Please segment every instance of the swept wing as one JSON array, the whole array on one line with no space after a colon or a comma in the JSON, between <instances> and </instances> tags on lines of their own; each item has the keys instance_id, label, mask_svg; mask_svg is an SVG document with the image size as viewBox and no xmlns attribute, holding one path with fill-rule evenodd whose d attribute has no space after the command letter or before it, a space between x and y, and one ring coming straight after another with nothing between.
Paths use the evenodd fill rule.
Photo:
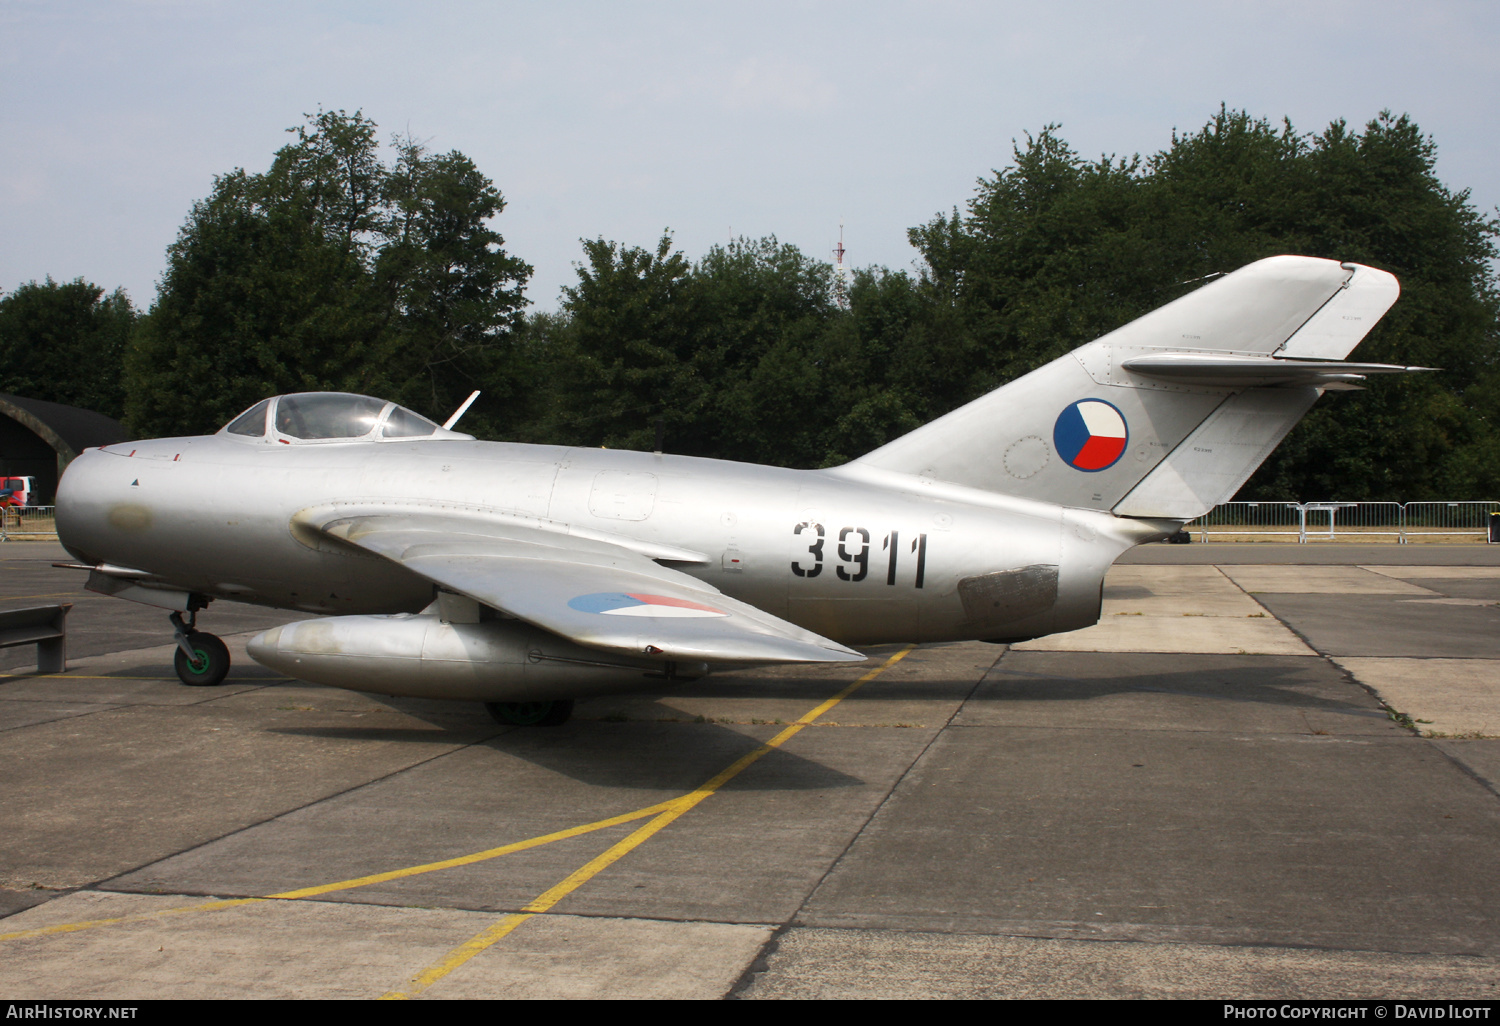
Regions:
<instances>
[{"instance_id":1,"label":"swept wing","mask_svg":"<svg viewBox=\"0 0 1500 1026\"><path fill-rule=\"evenodd\" d=\"M325 535L395 562L440 586L578 643L604 651L669 660L749 663L858 661L864 655L727 596L711 586L601 536L583 537L518 521L492 520L438 513L342 515L335 511L324 518L303 516L299 521ZM696 554L668 550L658 557L690 562Z\"/></svg>"}]
</instances>

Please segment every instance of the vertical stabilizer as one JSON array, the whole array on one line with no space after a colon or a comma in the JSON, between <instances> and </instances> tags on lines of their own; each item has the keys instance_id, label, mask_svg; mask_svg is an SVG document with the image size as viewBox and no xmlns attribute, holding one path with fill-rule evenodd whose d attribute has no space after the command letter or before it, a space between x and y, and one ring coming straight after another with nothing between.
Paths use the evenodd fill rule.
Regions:
<instances>
[{"instance_id":1,"label":"vertical stabilizer","mask_svg":"<svg viewBox=\"0 0 1500 1026\"><path fill-rule=\"evenodd\" d=\"M1399 281L1390 273L1362 265L1344 264L1344 268L1352 273L1345 285L1284 343L1275 355L1288 358L1344 359L1400 297Z\"/></svg>"},{"instance_id":2,"label":"vertical stabilizer","mask_svg":"<svg viewBox=\"0 0 1500 1026\"><path fill-rule=\"evenodd\" d=\"M1118 515L1191 520L1231 498L1317 400L1320 393L1317 388L1253 388L1225 400L1184 442L1175 448L1113 509Z\"/></svg>"},{"instance_id":3,"label":"vertical stabilizer","mask_svg":"<svg viewBox=\"0 0 1500 1026\"><path fill-rule=\"evenodd\" d=\"M856 460L850 468L866 467L1061 504L1134 516L1191 519L1232 495L1309 409L1324 387L1344 385L1364 371L1404 369L1330 363L1347 355L1394 302L1400 289L1393 275L1369 267L1310 257L1278 256L1255 262L1168 304Z\"/></svg>"}]
</instances>

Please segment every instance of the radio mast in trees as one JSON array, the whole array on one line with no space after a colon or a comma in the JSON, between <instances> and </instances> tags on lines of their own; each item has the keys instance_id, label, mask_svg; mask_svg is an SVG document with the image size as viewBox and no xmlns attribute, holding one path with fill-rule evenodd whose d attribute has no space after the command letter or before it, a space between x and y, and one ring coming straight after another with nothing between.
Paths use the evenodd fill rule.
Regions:
<instances>
[{"instance_id":1,"label":"radio mast in trees","mask_svg":"<svg viewBox=\"0 0 1500 1026\"><path fill-rule=\"evenodd\" d=\"M833 285L835 303L841 309L848 309L849 303L847 273L844 261L845 249L843 242L843 231L844 225L841 219L839 241L837 247L833 250L836 260L835 275Z\"/></svg>"}]
</instances>

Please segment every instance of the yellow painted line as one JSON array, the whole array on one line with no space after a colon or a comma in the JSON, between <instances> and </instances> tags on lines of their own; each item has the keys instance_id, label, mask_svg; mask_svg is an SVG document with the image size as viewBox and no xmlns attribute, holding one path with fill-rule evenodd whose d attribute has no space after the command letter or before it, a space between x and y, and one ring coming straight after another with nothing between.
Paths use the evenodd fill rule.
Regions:
<instances>
[{"instance_id":1,"label":"yellow painted line","mask_svg":"<svg viewBox=\"0 0 1500 1026\"><path fill-rule=\"evenodd\" d=\"M7 596L0 598L0 602L8 602L23 599L45 598L52 597L66 597L70 596L79 597L88 597L80 595L78 591L71 591L60 593L47 593L27 595Z\"/></svg>"},{"instance_id":2,"label":"yellow painted line","mask_svg":"<svg viewBox=\"0 0 1500 1026\"><path fill-rule=\"evenodd\" d=\"M301 899L473 864L516 852L542 846L637 820L660 812L673 804L675 799L610 818L509 844L464 856L347 880L268 895L272 899Z\"/></svg>"},{"instance_id":3,"label":"yellow painted line","mask_svg":"<svg viewBox=\"0 0 1500 1026\"><path fill-rule=\"evenodd\" d=\"M213 911L268 900L265 898L254 897L225 900L112 918L76 922L0 934L0 941L17 940L41 936L63 934L101 927L138 922L190 913Z\"/></svg>"},{"instance_id":4,"label":"yellow painted line","mask_svg":"<svg viewBox=\"0 0 1500 1026\"><path fill-rule=\"evenodd\" d=\"M136 922L189 913L214 911L246 904L275 900L297 900L475 863L552 843L629 822L658 813L678 799L674 799L624 814L456 858L332 883L256 897L223 900L119 917L70 923L0 934L0 942Z\"/></svg>"},{"instance_id":5,"label":"yellow painted line","mask_svg":"<svg viewBox=\"0 0 1500 1026\"><path fill-rule=\"evenodd\" d=\"M257 897L224 900L105 919L90 920L0 934L0 942L67 933L186 914L215 911L273 900L298 900L478 863L646 818L657 817L541 895L526 908L526 912L505 918L448 955L473 948L471 952L420 987L424 989L503 937L537 912L546 911L582 884L719 789L725 783L773 749L782 744L865 683L880 674L913 650L907 647L787 727L766 744L744 756L693 792L627 813L446 860ZM75 679L161 679L142 677L91 677ZM439 963L414 979L414 983L445 963ZM386 995L404 998L421 990Z\"/></svg>"},{"instance_id":6,"label":"yellow painted line","mask_svg":"<svg viewBox=\"0 0 1500 1026\"><path fill-rule=\"evenodd\" d=\"M413 977L405 989L382 994L382 1000L402 1000L418 995L511 933L534 915L545 912L604 870L709 797L765 755L779 747L866 683L878 676L912 651L914 646L908 646L788 726L765 744L740 758L692 792L664 804L668 807L657 816L543 893L517 913L508 915L457 947Z\"/></svg>"}]
</instances>

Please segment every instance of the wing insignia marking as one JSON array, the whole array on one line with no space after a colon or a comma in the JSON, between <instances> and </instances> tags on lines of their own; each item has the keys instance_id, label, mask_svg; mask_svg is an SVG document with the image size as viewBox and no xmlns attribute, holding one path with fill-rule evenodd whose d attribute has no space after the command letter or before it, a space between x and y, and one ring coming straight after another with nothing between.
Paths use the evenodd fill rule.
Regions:
<instances>
[{"instance_id":1,"label":"wing insignia marking","mask_svg":"<svg viewBox=\"0 0 1500 1026\"><path fill-rule=\"evenodd\" d=\"M602 592L578 596L568 601L568 607L579 611L607 615L684 618L727 617L728 613L710 606L684 599L644 593Z\"/></svg>"}]
</instances>

